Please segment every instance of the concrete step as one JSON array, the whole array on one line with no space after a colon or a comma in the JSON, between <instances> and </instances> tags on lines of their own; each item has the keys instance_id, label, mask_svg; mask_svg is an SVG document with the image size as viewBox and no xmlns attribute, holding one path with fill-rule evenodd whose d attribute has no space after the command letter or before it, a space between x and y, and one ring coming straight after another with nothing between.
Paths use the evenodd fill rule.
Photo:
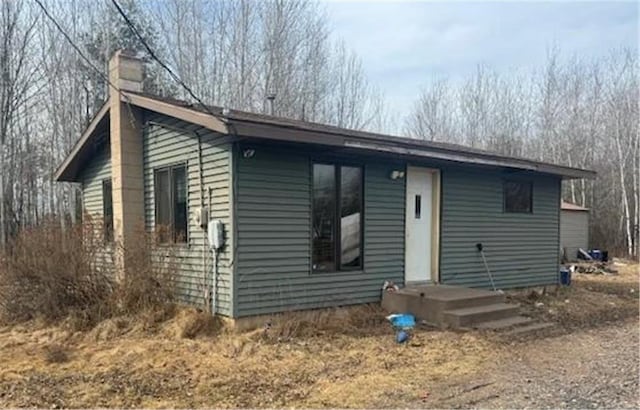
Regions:
<instances>
[{"instance_id":1,"label":"concrete step","mask_svg":"<svg viewBox=\"0 0 640 410\"><path fill-rule=\"evenodd\" d=\"M532 333L546 329L552 328L556 325L552 323L542 322L537 323L533 323L529 325L516 327L502 334L509 336L519 336Z\"/></svg>"},{"instance_id":2,"label":"concrete step","mask_svg":"<svg viewBox=\"0 0 640 410\"><path fill-rule=\"evenodd\" d=\"M455 328L470 327L479 323L512 317L517 315L519 310L519 305L503 303L487 305L443 311L443 321L450 326Z\"/></svg>"},{"instance_id":3,"label":"concrete step","mask_svg":"<svg viewBox=\"0 0 640 410\"><path fill-rule=\"evenodd\" d=\"M514 316L506 318L488 321L475 324L472 328L483 330L503 330L515 327L516 326L522 326L526 324L530 324L533 320L530 318L522 316Z\"/></svg>"},{"instance_id":4,"label":"concrete step","mask_svg":"<svg viewBox=\"0 0 640 410\"><path fill-rule=\"evenodd\" d=\"M488 292L485 294L469 295L461 296L458 298L443 299L439 300L441 309L444 311L490 305L504 303L505 301L505 295L497 292Z\"/></svg>"}]
</instances>

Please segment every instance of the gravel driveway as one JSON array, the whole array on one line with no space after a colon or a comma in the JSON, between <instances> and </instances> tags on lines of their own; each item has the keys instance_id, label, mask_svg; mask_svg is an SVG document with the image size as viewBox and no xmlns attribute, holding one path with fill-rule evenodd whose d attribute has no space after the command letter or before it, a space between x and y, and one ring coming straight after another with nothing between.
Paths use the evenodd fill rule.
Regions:
<instances>
[{"instance_id":1,"label":"gravel driveway","mask_svg":"<svg viewBox=\"0 0 640 410\"><path fill-rule=\"evenodd\" d=\"M640 408L639 379L640 375L639 356L640 348L639 325L636 319L607 327L568 334L563 336L527 342L507 344L501 357L501 363L494 363L481 374L477 374L471 379L457 382L453 384L434 387L428 400L419 404L413 403L416 407L460 408L464 407L503 408Z\"/></svg>"}]
</instances>

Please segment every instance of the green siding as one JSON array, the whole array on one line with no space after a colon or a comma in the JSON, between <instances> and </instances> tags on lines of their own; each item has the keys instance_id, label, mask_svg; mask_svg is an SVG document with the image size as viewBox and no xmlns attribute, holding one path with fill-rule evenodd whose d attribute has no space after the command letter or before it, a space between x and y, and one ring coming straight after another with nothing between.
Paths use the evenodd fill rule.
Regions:
<instances>
[{"instance_id":1,"label":"green siding","mask_svg":"<svg viewBox=\"0 0 640 410\"><path fill-rule=\"evenodd\" d=\"M204 256L207 260L208 277L212 278L212 254L206 244L205 231L195 224L193 217L201 203L198 149L198 139L195 133L201 136L202 146L202 171L204 198L204 205L208 205L209 192L211 188L211 208L210 218L222 220L225 225L226 245L220 255L218 269L217 294L215 300L215 311L228 316L232 316L232 264L231 259L233 243L230 208L230 189L231 185L230 168L231 155L230 146L222 136L198 126L159 115L149 115L144 129L144 147L143 151L144 165L145 224L148 231L153 231L155 224L154 169L184 162L187 166L188 188L188 212L189 216L188 243L184 245L177 245L172 248L178 261L178 294L184 302L200 305L203 301Z\"/></svg>"},{"instance_id":2,"label":"green siding","mask_svg":"<svg viewBox=\"0 0 640 410\"><path fill-rule=\"evenodd\" d=\"M312 154L307 151L293 151L282 148L259 146L253 158L236 157L237 199L236 211L238 244L236 275L236 296L237 316L370 302L379 300L382 283L387 279L401 282L403 278L404 252L404 180L392 181L388 176L392 169L397 169L398 165L385 161L364 163L365 218L364 229L364 270L329 273L310 273L311 237L310 229L311 199L310 190ZM333 156L322 160L332 160Z\"/></svg>"},{"instance_id":3,"label":"green siding","mask_svg":"<svg viewBox=\"0 0 640 410\"><path fill-rule=\"evenodd\" d=\"M109 141L107 140L105 145L100 148L79 175L79 180L82 186L83 215L91 221L94 221L101 226L102 222L103 208L103 180L111 178L111 161L108 148ZM110 245L106 245L101 251L96 254L96 262L98 266L113 272L113 250Z\"/></svg>"},{"instance_id":4,"label":"green siding","mask_svg":"<svg viewBox=\"0 0 640 410\"><path fill-rule=\"evenodd\" d=\"M441 279L443 283L477 287L491 287L480 253L476 249L477 242L483 244L488 265L498 288L523 287L556 283L558 270L560 182L558 178L538 174L522 175L522 178L533 182L533 212L529 214L503 213L503 183L504 175L497 171L483 171L460 167L443 169L442 174L441 270Z\"/></svg>"},{"instance_id":5,"label":"green siding","mask_svg":"<svg viewBox=\"0 0 640 410\"><path fill-rule=\"evenodd\" d=\"M312 159L331 160L336 156L317 157L307 150L245 145L256 149L253 158L236 157L237 211L236 316L242 316L377 301L380 297L380 288L386 279L402 284L404 279L404 225L405 189L404 180L390 180L389 175L392 170L405 168L406 164L369 156L348 157L349 161L364 164L365 170L364 270L323 274L310 272L311 163ZM412 162L412 165L439 168L442 174L441 245L441 282L474 287L491 287L480 255L475 246L479 241L484 245L488 263L498 288L510 288L557 283L559 238L558 234L560 179L537 174L518 174L533 182L533 214L509 214L503 212L503 178L508 175L497 170L441 164Z\"/></svg>"},{"instance_id":6,"label":"green siding","mask_svg":"<svg viewBox=\"0 0 640 410\"><path fill-rule=\"evenodd\" d=\"M82 185L83 201L83 206L84 212L91 216L102 218L103 210L103 180L111 178L111 160L107 149L104 147L98 151L92 159L82 171L79 178Z\"/></svg>"},{"instance_id":7,"label":"green siding","mask_svg":"<svg viewBox=\"0 0 640 410\"><path fill-rule=\"evenodd\" d=\"M216 312L233 317L379 301L382 282L390 279L402 285L404 278L404 232L405 180L390 180L390 171L404 168L408 163L379 156L343 155L273 144L244 143L234 146L230 138L221 136L198 126L159 115L146 117L144 129L144 173L145 225L150 232L154 229L153 169L180 163L187 163L189 226L187 244L175 247L179 262L178 290L184 301L197 304L202 302L203 254L211 268L211 256L205 245L204 231L193 223L193 214L201 206L197 132L202 142L202 173L205 202L211 189L212 217L224 221L227 242L220 259ZM531 173L518 173L533 182L533 214L508 214L503 212L502 184L505 174L499 170L459 165L410 162L414 165L441 169L442 181L440 260L441 282L476 287L489 287L490 283L480 256L475 247L478 242L484 243L488 263L498 287L507 288L556 283L558 266L560 178ZM363 270L332 273L311 273L311 164L313 160L358 163L364 166L364 266ZM85 210L91 214L102 214L102 180L110 177L110 162L106 150L98 153L81 174ZM247 147L255 149L255 155L249 159L239 154Z\"/></svg>"}]
</instances>

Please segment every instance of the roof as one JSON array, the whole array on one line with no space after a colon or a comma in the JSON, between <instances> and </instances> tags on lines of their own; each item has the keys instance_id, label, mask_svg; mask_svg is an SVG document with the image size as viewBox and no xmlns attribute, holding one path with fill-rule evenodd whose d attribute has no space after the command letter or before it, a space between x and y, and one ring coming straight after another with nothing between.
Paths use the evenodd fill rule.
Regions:
<instances>
[{"instance_id":1,"label":"roof","mask_svg":"<svg viewBox=\"0 0 640 410\"><path fill-rule=\"evenodd\" d=\"M563 210L572 211L589 211L589 209L578 205L573 203L562 201L561 205L561 209Z\"/></svg>"},{"instance_id":2,"label":"roof","mask_svg":"<svg viewBox=\"0 0 640 410\"><path fill-rule=\"evenodd\" d=\"M249 137L269 140L334 146L361 151L378 152L410 157L421 157L447 161L511 168L551 174L567 178L595 178L595 172L587 170L499 154L474 148L448 143L436 142L349 129L323 124L227 109L221 107L196 105L180 100L152 95L147 93L123 91L120 96L123 102L197 124L220 133L240 137ZM90 155L91 141L98 126L108 114L108 105L106 103L89 125L68 156L58 169L55 175L57 181L75 181L82 162Z\"/></svg>"}]
</instances>

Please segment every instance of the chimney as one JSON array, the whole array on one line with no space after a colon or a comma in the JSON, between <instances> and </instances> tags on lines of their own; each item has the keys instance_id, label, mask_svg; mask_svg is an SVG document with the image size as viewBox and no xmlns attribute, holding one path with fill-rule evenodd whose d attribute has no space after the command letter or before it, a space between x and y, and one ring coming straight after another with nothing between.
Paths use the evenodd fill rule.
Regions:
<instances>
[{"instance_id":1,"label":"chimney","mask_svg":"<svg viewBox=\"0 0 640 410\"><path fill-rule=\"evenodd\" d=\"M112 84L122 91L127 91L142 92L143 77L144 77L142 60L136 57L134 53L124 50L117 50L114 54L109 62L109 79ZM112 88L110 92L114 91Z\"/></svg>"},{"instance_id":2,"label":"chimney","mask_svg":"<svg viewBox=\"0 0 640 410\"><path fill-rule=\"evenodd\" d=\"M115 259L116 265L116 277L121 279L125 273L128 264L130 248L144 228L143 149L141 126L141 112L135 107L128 104L121 94L121 91L141 92L143 80L143 62L131 54L119 49L113 56L109 62L109 78L111 84L109 88L111 173L112 171L112 194L114 239L118 245Z\"/></svg>"}]
</instances>

